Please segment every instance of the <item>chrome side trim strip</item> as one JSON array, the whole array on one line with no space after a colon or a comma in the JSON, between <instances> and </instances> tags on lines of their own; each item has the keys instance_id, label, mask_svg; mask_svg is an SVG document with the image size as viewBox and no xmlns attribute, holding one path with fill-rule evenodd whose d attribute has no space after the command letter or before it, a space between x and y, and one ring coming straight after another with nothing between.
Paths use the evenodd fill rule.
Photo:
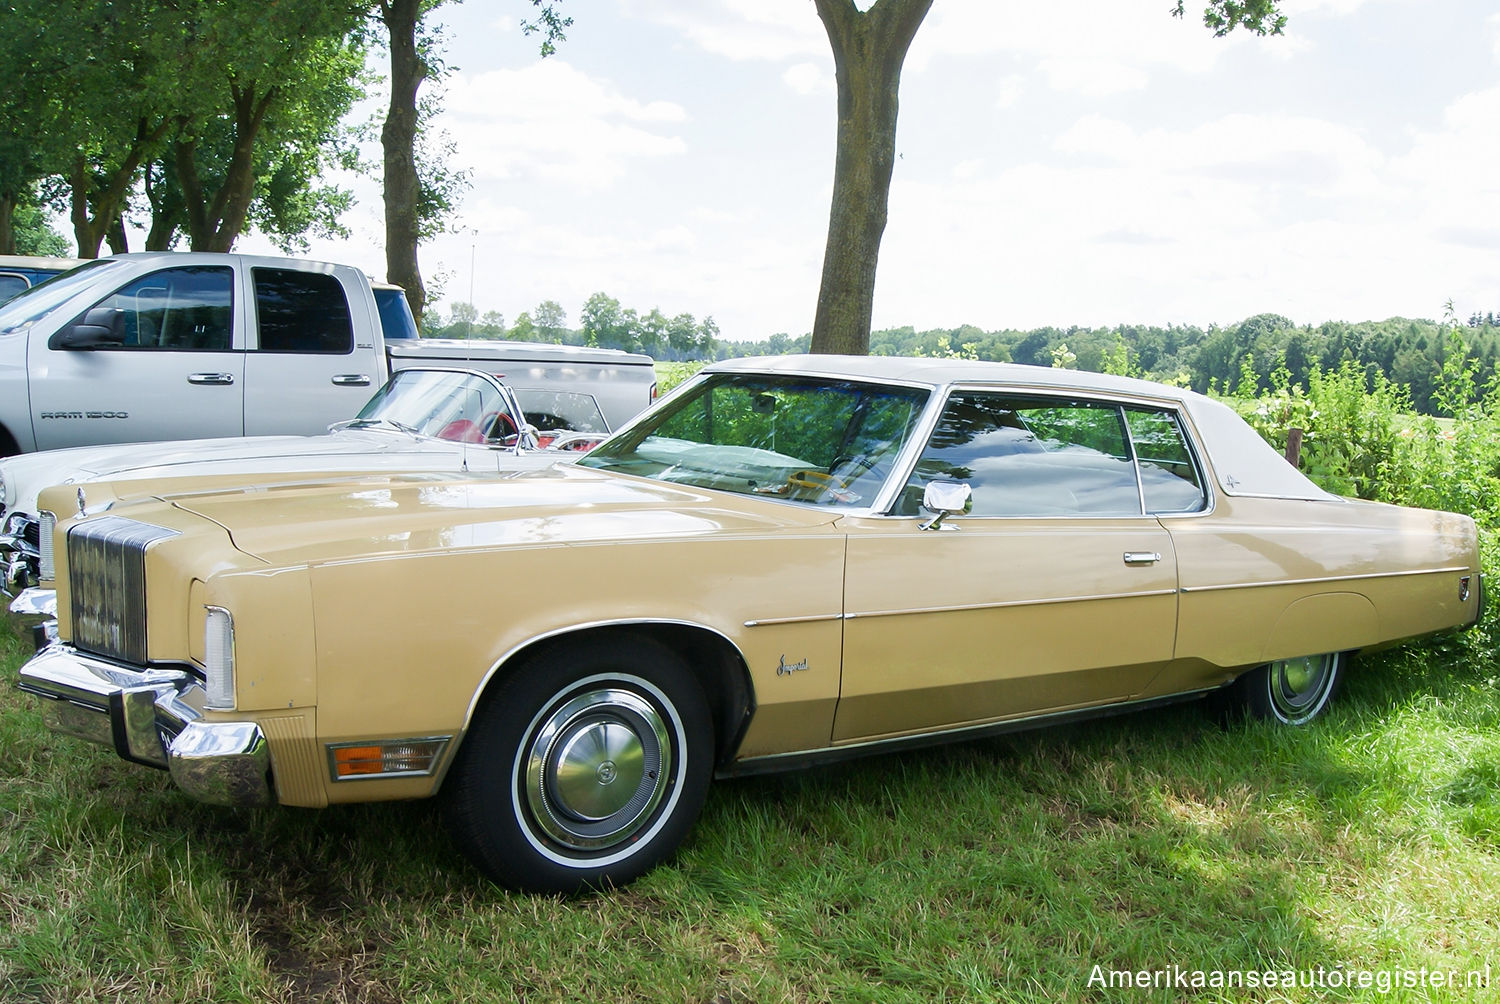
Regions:
<instances>
[{"instance_id":1,"label":"chrome side trim strip","mask_svg":"<svg viewBox=\"0 0 1500 1004\"><path fill-rule=\"evenodd\" d=\"M1195 593L1279 586L1289 586L1310 585L1429 575L1462 573L1472 571L1466 566L1425 569L1417 569L1393 572L1368 573L1300 579L1232 583L1202 586L1180 586L1181 593Z\"/></svg>"},{"instance_id":2,"label":"chrome side trim strip","mask_svg":"<svg viewBox=\"0 0 1500 1004\"><path fill-rule=\"evenodd\" d=\"M1165 696L994 721L942 730L841 744L813 750L757 756L731 762L717 772L715 776L721 778L773 773L837 762L864 756L989 737L1072 721L1102 718L1163 707L1200 698L1221 688L1212 687Z\"/></svg>"},{"instance_id":3,"label":"chrome side trim strip","mask_svg":"<svg viewBox=\"0 0 1500 1004\"><path fill-rule=\"evenodd\" d=\"M909 615L980 611L991 609L1052 605L1079 602L1091 602L1174 595L1178 592L1174 587L1121 594L1117 593L1001 601L984 603L879 611L869 611L848 613L843 616L846 620Z\"/></svg>"},{"instance_id":4,"label":"chrome side trim strip","mask_svg":"<svg viewBox=\"0 0 1500 1004\"><path fill-rule=\"evenodd\" d=\"M832 621L837 621L845 619L845 615L841 613L823 614L749 620L742 624L746 628Z\"/></svg>"}]
</instances>

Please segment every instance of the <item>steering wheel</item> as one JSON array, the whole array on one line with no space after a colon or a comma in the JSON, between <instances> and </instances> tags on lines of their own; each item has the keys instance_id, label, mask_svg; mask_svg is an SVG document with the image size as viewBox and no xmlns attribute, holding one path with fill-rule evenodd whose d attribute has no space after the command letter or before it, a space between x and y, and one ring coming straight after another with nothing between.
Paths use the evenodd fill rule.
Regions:
<instances>
[{"instance_id":1,"label":"steering wheel","mask_svg":"<svg viewBox=\"0 0 1500 1004\"><path fill-rule=\"evenodd\" d=\"M873 476L878 483L884 483L889 471L880 461L884 458L867 453L859 454L842 454L836 457L828 468L829 473L836 479L840 480L845 487L868 476ZM850 473L834 474L846 468L854 468Z\"/></svg>"},{"instance_id":2,"label":"steering wheel","mask_svg":"<svg viewBox=\"0 0 1500 1004\"><path fill-rule=\"evenodd\" d=\"M806 498L810 496L810 500L820 502L830 498L836 501L850 503L857 501L859 496L847 490L849 481L823 471L809 470L799 470L788 475L786 496Z\"/></svg>"},{"instance_id":3,"label":"steering wheel","mask_svg":"<svg viewBox=\"0 0 1500 1004\"><path fill-rule=\"evenodd\" d=\"M514 436L516 432L516 427L513 419L507 412L496 410L484 414L478 424L478 428L484 431L484 438L490 441L495 441Z\"/></svg>"}]
</instances>

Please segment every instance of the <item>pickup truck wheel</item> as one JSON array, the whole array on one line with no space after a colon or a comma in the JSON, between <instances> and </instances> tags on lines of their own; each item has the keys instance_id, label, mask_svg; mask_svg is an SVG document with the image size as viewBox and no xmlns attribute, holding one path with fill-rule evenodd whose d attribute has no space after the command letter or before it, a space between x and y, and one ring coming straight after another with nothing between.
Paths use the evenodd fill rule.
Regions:
<instances>
[{"instance_id":1,"label":"pickup truck wheel","mask_svg":"<svg viewBox=\"0 0 1500 1004\"><path fill-rule=\"evenodd\" d=\"M1314 719L1327 708L1337 687L1345 660L1344 653L1329 653L1275 661L1243 675L1231 688L1231 695L1239 706L1252 717L1279 722L1288 725L1301 725Z\"/></svg>"},{"instance_id":2,"label":"pickup truck wheel","mask_svg":"<svg viewBox=\"0 0 1500 1004\"><path fill-rule=\"evenodd\" d=\"M449 825L457 844L482 871L501 884L530 891L573 893L582 889L623 885L644 873L675 850L699 814L708 786L714 746L710 714L700 685L671 651L648 640L634 640L582 650L558 650L526 665L504 682L479 708L446 788Z\"/></svg>"}]
</instances>

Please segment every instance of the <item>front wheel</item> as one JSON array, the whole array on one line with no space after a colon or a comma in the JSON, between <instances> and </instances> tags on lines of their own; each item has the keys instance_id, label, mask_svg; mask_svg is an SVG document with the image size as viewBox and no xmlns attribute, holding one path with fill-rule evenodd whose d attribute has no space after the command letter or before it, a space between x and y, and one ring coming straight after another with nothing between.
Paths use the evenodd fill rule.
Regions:
<instances>
[{"instance_id":1,"label":"front wheel","mask_svg":"<svg viewBox=\"0 0 1500 1004\"><path fill-rule=\"evenodd\" d=\"M1275 661L1244 674L1229 688L1236 705L1253 717L1293 725L1301 725L1314 719L1326 709L1336 690L1346 659L1345 653L1329 653Z\"/></svg>"},{"instance_id":2,"label":"front wheel","mask_svg":"<svg viewBox=\"0 0 1500 1004\"><path fill-rule=\"evenodd\" d=\"M672 651L651 641L634 639L615 644L556 650L520 668L481 704L446 787L450 828L458 845L483 872L502 884L530 891L572 893L583 888L624 885L666 858L683 839L702 807L712 766L713 732L702 688Z\"/></svg>"}]
</instances>

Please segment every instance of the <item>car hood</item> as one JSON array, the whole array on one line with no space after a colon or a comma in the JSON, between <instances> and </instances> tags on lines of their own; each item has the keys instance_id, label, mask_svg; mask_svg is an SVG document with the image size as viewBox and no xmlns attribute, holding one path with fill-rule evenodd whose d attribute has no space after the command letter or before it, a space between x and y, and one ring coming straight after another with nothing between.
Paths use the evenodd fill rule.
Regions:
<instances>
[{"instance_id":1,"label":"car hood","mask_svg":"<svg viewBox=\"0 0 1500 1004\"><path fill-rule=\"evenodd\" d=\"M76 448L24 455L5 460L8 509L34 513L37 509L36 495L49 485L96 481L156 482L192 477L234 474L242 484L269 475L297 475L365 471L438 471L531 469L577 458L580 454L534 452L518 455L510 451L413 436L387 429L346 429L319 436L240 437ZM132 486L136 495L157 493L144 484Z\"/></svg>"},{"instance_id":2,"label":"car hood","mask_svg":"<svg viewBox=\"0 0 1500 1004\"><path fill-rule=\"evenodd\" d=\"M275 567L441 550L519 546L555 546L724 533L760 534L805 529L830 524L837 515L823 510L662 483L636 477L557 464L546 470L503 474L420 474L172 494L163 501L223 526L238 549ZM150 522L150 510L128 507L119 514Z\"/></svg>"}]
</instances>

